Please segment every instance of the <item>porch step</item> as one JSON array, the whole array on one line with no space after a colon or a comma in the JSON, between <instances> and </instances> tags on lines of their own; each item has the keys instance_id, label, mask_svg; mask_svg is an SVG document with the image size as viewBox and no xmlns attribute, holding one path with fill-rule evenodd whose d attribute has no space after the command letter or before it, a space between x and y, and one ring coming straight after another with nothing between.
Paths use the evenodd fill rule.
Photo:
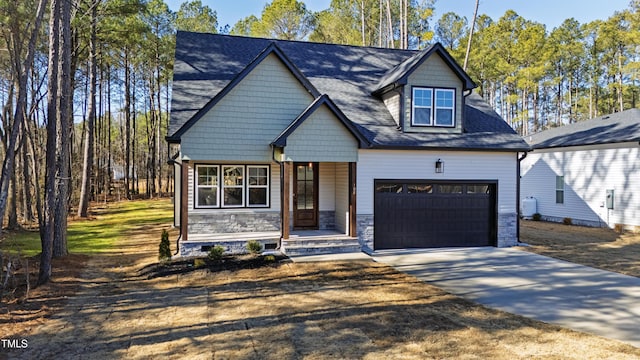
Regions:
<instances>
[{"instance_id":1,"label":"porch step","mask_svg":"<svg viewBox=\"0 0 640 360\"><path fill-rule=\"evenodd\" d=\"M340 237L330 236L319 236L321 237L305 238L297 238L283 239L281 249L285 254L290 256L303 255L314 255L340 253L357 252L362 250L357 238L353 238L344 236Z\"/></svg>"}]
</instances>

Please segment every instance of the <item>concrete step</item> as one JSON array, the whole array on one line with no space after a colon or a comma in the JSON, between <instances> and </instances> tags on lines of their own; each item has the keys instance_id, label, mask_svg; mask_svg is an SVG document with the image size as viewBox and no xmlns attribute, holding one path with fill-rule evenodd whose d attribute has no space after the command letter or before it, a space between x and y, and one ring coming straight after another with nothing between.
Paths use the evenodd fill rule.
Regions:
<instances>
[{"instance_id":1,"label":"concrete step","mask_svg":"<svg viewBox=\"0 0 640 360\"><path fill-rule=\"evenodd\" d=\"M328 245L359 245L357 238L345 237L332 237L328 236L326 237L318 237L297 239L293 238L287 239L282 239L283 246L301 246L312 247Z\"/></svg>"},{"instance_id":2,"label":"concrete step","mask_svg":"<svg viewBox=\"0 0 640 360\"><path fill-rule=\"evenodd\" d=\"M357 252L361 251L361 247L357 239L348 237L340 238L331 237L323 238L318 237L313 239L292 239L282 240L282 245L281 250L287 255L293 256L300 255L308 255L325 254L340 253Z\"/></svg>"},{"instance_id":3,"label":"concrete step","mask_svg":"<svg viewBox=\"0 0 640 360\"><path fill-rule=\"evenodd\" d=\"M327 254L346 253L357 252L361 251L360 245L344 246L340 246L324 245L326 246L308 247L302 247L296 246L282 247L281 249L283 253L289 256L314 255Z\"/></svg>"}]
</instances>

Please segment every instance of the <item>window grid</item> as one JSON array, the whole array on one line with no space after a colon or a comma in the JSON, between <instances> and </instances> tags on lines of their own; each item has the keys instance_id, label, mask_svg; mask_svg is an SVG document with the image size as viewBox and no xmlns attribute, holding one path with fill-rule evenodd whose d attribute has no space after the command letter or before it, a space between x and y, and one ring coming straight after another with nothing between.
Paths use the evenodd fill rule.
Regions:
<instances>
[{"instance_id":1,"label":"window grid","mask_svg":"<svg viewBox=\"0 0 640 360\"><path fill-rule=\"evenodd\" d=\"M200 165L196 165L196 187L197 191L196 202L196 206L210 208L219 206L219 185L218 178L219 166Z\"/></svg>"},{"instance_id":2,"label":"window grid","mask_svg":"<svg viewBox=\"0 0 640 360\"><path fill-rule=\"evenodd\" d=\"M195 208L230 208L253 207L270 207L270 192L269 165L229 165L207 164L195 164L195 187L194 202Z\"/></svg>"},{"instance_id":3,"label":"window grid","mask_svg":"<svg viewBox=\"0 0 640 360\"><path fill-rule=\"evenodd\" d=\"M414 87L412 94L412 115L411 124L415 126L455 127L455 89L444 89L436 88Z\"/></svg>"},{"instance_id":4,"label":"window grid","mask_svg":"<svg viewBox=\"0 0 640 360\"><path fill-rule=\"evenodd\" d=\"M564 204L564 176L556 176L556 185L555 189L556 195L556 203L559 204Z\"/></svg>"},{"instance_id":5,"label":"window grid","mask_svg":"<svg viewBox=\"0 0 640 360\"><path fill-rule=\"evenodd\" d=\"M247 189L248 187L247 195L248 193L247 207L268 207L269 205L268 191L269 187L269 170L268 166L247 166L248 178Z\"/></svg>"},{"instance_id":6,"label":"window grid","mask_svg":"<svg viewBox=\"0 0 640 360\"><path fill-rule=\"evenodd\" d=\"M424 88L413 88L413 114L412 118L414 124L419 125L432 125L432 117L433 93L432 89Z\"/></svg>"}]
</instances>

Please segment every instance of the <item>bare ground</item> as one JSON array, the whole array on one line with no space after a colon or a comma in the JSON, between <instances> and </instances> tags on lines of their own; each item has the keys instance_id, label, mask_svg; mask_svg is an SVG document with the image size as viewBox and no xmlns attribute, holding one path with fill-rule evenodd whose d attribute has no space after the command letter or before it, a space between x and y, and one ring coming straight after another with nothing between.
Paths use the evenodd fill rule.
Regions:
<instances>
[{"instance_id":1,"label":"bare ground","mask_svg":"<svg viewBox=\"0 0 640 360\"><path fill-rule=\"evenodd\" d=\"M386 266L370 262L278 263L254 269L212 271L203 269L149 279L141 274L156 258L160 228L142 228L123 239L119 251L89 258L82 272L65 280L72 290L67 300L59 299L49 304L50 317L46 317L10 337L28 340L28 348L0 354L0 358L38 359L97 358L280 359L431 359L451 358L474 359L598 359L609 358L632 359L640 358L640 349L619 342L569 330L483 307L461 299ZM28 302L37 302L48 296L44 290ZM53 294L61 281L51 284Z\"/></svg>"},{"instance_id":2,"label":"bare ground","mask_svg":"<svg viewBox=\"0 0 640 360\"><path fill-rule=\"evenodd\" d=\"M597 268L633 276L640 277L640 233L625 232L621 234L607 228L596 228L567 225L557 223L529 221L521 221L521 241L531 246L521 248L527 251Z\"/></svg>"}]
</instances>

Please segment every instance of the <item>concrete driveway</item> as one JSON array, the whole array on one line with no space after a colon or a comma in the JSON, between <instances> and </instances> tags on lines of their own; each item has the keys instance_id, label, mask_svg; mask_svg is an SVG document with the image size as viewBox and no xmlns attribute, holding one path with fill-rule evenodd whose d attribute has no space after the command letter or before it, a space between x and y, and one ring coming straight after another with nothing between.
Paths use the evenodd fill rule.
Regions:
<instances>
[{"instance_id":1,"label":"concrete driveway","mask_svg":"<svg viewBox=\"0 0 640 360\"><path fill-rule=\"evenodd\" d=\"M621 341L640 348L640 278L633 277L596 269L514 249L486 248L463 248L392 250L376 251L372 256L375 261L383 263L437 286L449 292L490 307L551 323Z\"/></svg>"}]
</instances>

